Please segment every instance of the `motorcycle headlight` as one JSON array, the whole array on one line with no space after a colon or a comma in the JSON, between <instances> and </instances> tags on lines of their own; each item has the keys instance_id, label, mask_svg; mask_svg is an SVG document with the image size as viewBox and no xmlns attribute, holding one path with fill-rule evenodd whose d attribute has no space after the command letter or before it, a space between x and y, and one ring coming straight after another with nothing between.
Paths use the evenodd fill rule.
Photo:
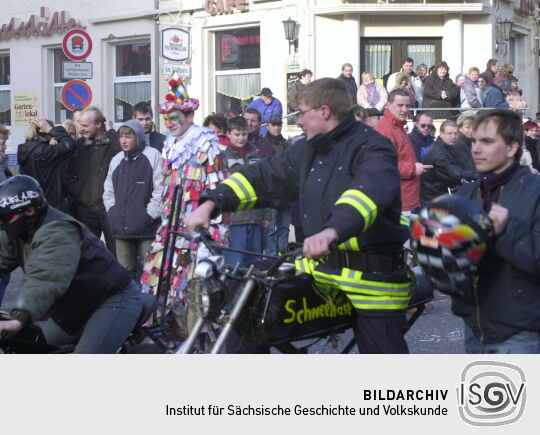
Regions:
<instances>
[{"instance_id":1,"label":"motorcycle headlight","mask_svg":"<svg viewBox=\"0 0 540 435\"><path fill-rule=\"evenodd\" d=\"M209 320L217 318L226 300L226 289L220 281L212 279L208 280L199 278L194 278L188 283L187 290L187 295L188 305L198 317Z\"/></svg>"},{"instance_id":2,"label":"motorcycle headlight","mask_svg":"<svg viewBox=\"0 0 540 435\"><path fill-rule=\"evenodd\" d=\"M208 279L215 275L217 272L223 268L225 262L223 256L211 256L202 260L197 264L195 268L194 275L200 278L204 278Z\"/></svg>"}]
</instances>

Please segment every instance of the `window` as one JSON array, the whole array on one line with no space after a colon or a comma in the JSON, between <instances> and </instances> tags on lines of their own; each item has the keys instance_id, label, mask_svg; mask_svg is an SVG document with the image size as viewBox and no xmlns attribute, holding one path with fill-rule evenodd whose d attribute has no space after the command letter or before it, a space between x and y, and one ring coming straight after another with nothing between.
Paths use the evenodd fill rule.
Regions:
<instances>
[{"instance_id":1,"label":"window","mask_svg":"<svg viewBox=\"0 0 540 435\"><path fill-rule=\"evenodd\" d=\"M66 119L70 119L73 112L65 107L62 102L61 95L62 89L65 83L69 81L62 78L63 62L71 60L65 56L61 48L56 48L52 50L53 52L53 78L54 100L54 124L60 124L64 123Z\"/></svg>"},{"instance_id":2,"label":"window","mask_svg":"<svg viewBox=\"0 0 540 435\"><path fill-rule=\"evenodd\" d=\"M387 38L362 38L361 43L361 71L367 71L372 73L377 79L381 79L385 82L390 75L400 69L403 59L410 57L414 60L414 66L424 63L429 67L441 61L441 39L419 38L403 38L399 39Z\"/></svg>"},{"instance_id":3,"label":"window","mask_svg":"<svg viewBox=\"0 0 540 435\"><path fill-rule=\"evenodd\" d=\"M10 80L10 58L9 53L0 53L0 124L5 125L11 125L11 103Z\"/></svg>"},{"instance_id":4,"label":"window","mask_svg":"<svg viewBox=\"0 0 540 435\"><path fill-rule=\"evenodd\" d=\"M120 44L115 46L115 75L113 80L114 90L114 122L123 122L132 118L134 105L142 101L151 103L151 47L149 41L142 41L125 44Z\"/></svg>"},{"instance_id":5,"label":"window","mask_svg":"<svg viewBox=\"0 0 540 435\"><path fill-rule=\"evenodd\" d=\"M260 27L252 27L215 32L215 78L216 100L216 111L224 113L228 118L242 113L254 96L258 94L261 88L260 79Z\"/></svg>"}]
</instances>

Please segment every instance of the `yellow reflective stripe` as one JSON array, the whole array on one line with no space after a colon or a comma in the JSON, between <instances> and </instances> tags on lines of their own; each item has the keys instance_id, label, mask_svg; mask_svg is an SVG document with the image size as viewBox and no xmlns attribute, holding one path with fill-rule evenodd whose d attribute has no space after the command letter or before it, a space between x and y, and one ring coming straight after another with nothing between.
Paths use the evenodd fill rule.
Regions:
<instances>
[{"instance_id":1,"label":"yellow reflective stripe","mask_svg":"<svg viewBox=\"0 0 540 435\"><path fill-rule=\"evenodd\" d=\"M349 296L349 300L354 308L361 310L400 310L407 309L408 305L408 299L402 301L392 300L382 301L378 300L374 301L363 299L355 299Z\"/></svg>"},{"instance_id":2,"label":"yellow reflective stripe","mask_svg":"<svg viewBox=\"0 0 540 435\"><path fill-rule=\"evenodd\" d=\"M361 310L388 310L392 309L399 310L408 308L409 298L410 300L409 291L412 285L412 281L404 283L388 283L371 281L362 279L362 272L347 268L343 268L340 275L334 275L316 270L318 262L310 259L303 258L295 261L297 269L312 275L317 285L320 289L331 288L337 288L344 292L354 307Z\"/></svg>"},{"instance_id":3,"label":"yellow reflective stripe","mask_svg":"<svg viewBox=\"0 0 540 435\"><path fill-rule=\"evenodd\" d=\"M239 205L237 211L248 209L252 209L255 205L258 199L256 194L252 186L248 180L240 173L234 173L228 178L221 182L233 190L239 200Z\"/></svg>"},{"instance_id":4,"label":"yellow reflective stripe","mask_svg":"<svg viewBox=\"0 0 540 435\"><path fill-rule=\"evenodd\" d=\"M400 224L405 226L409 227L409 220L405 215L401 214L400 217Z\"/></svg>"},{"instance_id":5,"label":"yellow reflective stripe","mask_svg":"<svg viewBox=\"0 0 540 435\"><path fill-rule=\"evenodd\" d=\"M359 190L350 189L344 192L336 202L335 205L344 204L350 205L358 211L364 219L364 231L372 225L377 215L377 206L369 197Z\"/></svg>"},{"instance_id":6,"label":"yellow reflective stripe","mask_svg":"<svg viewBox=\"0 0 540 435\"><path fill-rule=\"evenodd\" d=\"M361 250L359 245L359 241L357 237L352 237L338 246L338 249L343 250L351 251L355 251L357 252Z\"/></svg>"},{"instance_id":7,"label":"yellow reflective stripe","mask_svg":"<svg viewBox=\"0 0 540 435\"><path fill-rule=\"evenodd\" d=\"M391 297L408 297L410 289L412 285L411 281L404 283L390 283L371 281L362 279L362 272L349 269L343 267L341 276L329 274L316 270L313 271L313 275L317 280L325 283L332 284L344 291L356 294L371 295L378 297L388 296Z\"/></svg>"},{"instance_id":8,"label":"yellow reflective stripe","mask_svg":"<svg viewBox=\"0 0 540 435\"><path fill-rule=\"evenodd\" d=\"M299 259L295 260L295 268L301 272L310 274L311 272L309 263L309 259L305 258L301 258L303 259Z\"/></svg>"}]
</instances>

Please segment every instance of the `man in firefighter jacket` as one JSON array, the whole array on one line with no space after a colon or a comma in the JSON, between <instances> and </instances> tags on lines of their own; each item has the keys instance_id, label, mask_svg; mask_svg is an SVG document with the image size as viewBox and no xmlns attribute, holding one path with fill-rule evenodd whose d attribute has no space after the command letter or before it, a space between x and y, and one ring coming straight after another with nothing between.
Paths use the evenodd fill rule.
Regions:
<instances>
[{"instance_id":1,"label":"man in firefighter jacket","mask_svg":"<svg viewBox=\"0 0 540 435\"><path fill-rule=\"evenodd\" d=\"M232 211L264 207L281 208L299 198L302 223L306 237L303 250L306 258L296 264L305 272L312 274L317 285L336 287L345 292L355 309L355 336L361 353L407 353L408 349L404 337L407 327L405 313L409 300L410 276L403 265L402 246L408 236L408 228L401 218L400 186L396 152L389 141L366 125L356 121L351 111L346 88L338 79L323 78L306 85L297 96L300 110L298 121L306 133L306 138L301 139L282 153L240 170L221 183L215 191L205 193L200 200L201 206L183 221L191 232L199 225L207 226L210 218L222 211ZM331 245L337 245L339 249L331 249Z\"/></svg>"}]
</instances>

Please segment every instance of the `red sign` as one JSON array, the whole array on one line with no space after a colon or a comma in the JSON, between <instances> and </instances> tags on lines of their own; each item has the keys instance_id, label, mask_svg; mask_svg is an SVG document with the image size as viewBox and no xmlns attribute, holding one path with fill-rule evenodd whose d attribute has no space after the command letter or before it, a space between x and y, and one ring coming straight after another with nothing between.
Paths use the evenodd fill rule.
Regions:
<instances>
[{"instance_id":1,"label":"red sign","mask_svg":"<svg viewBox=\"0 0 540 435\"><path fill-rule=\"evenodd\" d=\"M249 4L247 0L205 0L204 5L206 12L211 15L232 13L235 10L242 12L249 10Z\"/></svg>"},{"instance_id":2,"label":"red sign","mask_svg":"<svg viewBox=\"0 0 540 435\"><path fill-rule=\"evenodd\" d=\"M88 57L92 49L92 40L89 34L83 30L79 29L72 29L63 37L62 48L65 55L70 59L76 61L81 61Z\"/></svg>"},{"instance_id":3,"label":"red sign","mask_svg":"<svg viewBox=\"0 0 540 435\"><path fill-rule=\"evenodd\" d=\"M62 102L66 108L70 110L74 110L78 108L84 108L90 105L92 98L92 92L90 87L84 82L80 80L71 80L64 85L62 89L61 96Z\"/></svg>"},{"instance_id":4,"label":"red sign","mask_svg":"<svg viewBox=\"0 0 540 435\"><path fill-rule=\"evenodd\" d=\"M28 21L21 21L12 17L9 23L0 25L0 40L8 40L14 37L24 36L27 37L31 36L48 35L55 33L61 33L72 28L80 25L79 21L70 17L68 11L53 12L52 18L48 7L40 7L40 18L35 15L31 15Z\"/></svg>"}]
</instances>

